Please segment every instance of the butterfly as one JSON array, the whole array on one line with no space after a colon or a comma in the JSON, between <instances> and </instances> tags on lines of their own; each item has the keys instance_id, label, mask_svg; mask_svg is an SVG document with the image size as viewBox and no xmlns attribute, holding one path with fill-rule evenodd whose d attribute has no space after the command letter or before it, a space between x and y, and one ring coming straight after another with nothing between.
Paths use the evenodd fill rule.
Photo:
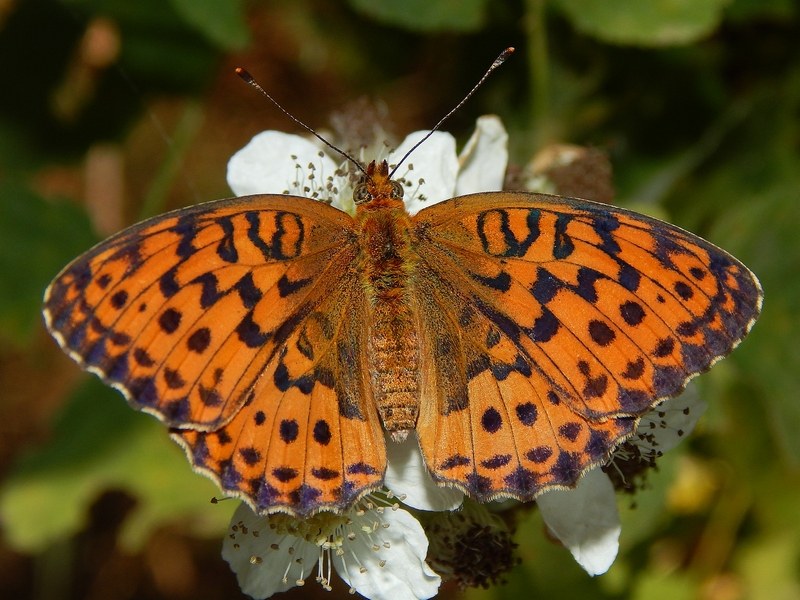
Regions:
<instances>
[{"instance_id":1,"label":"butterfly","mask_svg":"<svg viewBox=\"0 0 800 600\"><path fill-rule=\"evenodd\" d=\"M105 240L67 266L46 289L44 314L48 330L75 361L120 391L133 407L156 416L169 427L195 469L214 479L226 494L245 499L258 513L285 512L299 516L347 510L365 494L383 486L387 445L415 430L427 469L436 483L457 488L481 502L503 497L529 501L545 490L572 486L585 471L606 461L615 447L634 433L639 418L731 351L750 330L761 309L762 293L757 277L727 252L675 226L610 205L544 194L497 192L458 196L409 215L403 206L403 190L384 161L370 163L354 193L355 217L312 199L282 195L258 195L216 201L174 211L139 223Z\"/></svg>"}]
</instances>

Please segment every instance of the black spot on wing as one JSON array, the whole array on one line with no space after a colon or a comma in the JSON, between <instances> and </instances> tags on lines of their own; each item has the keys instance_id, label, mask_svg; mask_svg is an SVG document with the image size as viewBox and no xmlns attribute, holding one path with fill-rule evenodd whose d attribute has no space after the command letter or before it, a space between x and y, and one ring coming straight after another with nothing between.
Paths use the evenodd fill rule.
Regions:
<instances>
[{"instance_id":1,"label":"black spot on wing","mask_svg":"<svg viewBox=\"0 0 800 600\"><path fill-rule=\"evenodd\" d=\"M458 467L464 466L468 466L471 464L471 460L469 457L459 454L454 454L443 461L438 465L438 470L449 470Z\"/></svg>"},{"instance_id":2,"label":"black spot on wing","mask_svg":"<svg viewBox=\"0 0 800 600\"><path fill-rule=\"evenodd\" d=\"M517 417L522 424L526 426L531 426L535 424L538 418L538 411L535 404L531 402L526 402L516 406L515 410Z\"/></svg>"},{"instance_id":3,"label":"black spot on wing","mask_svg":"<svg viewBox=\"0 0 800 600\"><path fill-rule=\"evenodd\" d=\"M179 328L182 317L182 313L173 308L168 308L160 315L158 320L160 328L167 334L172 334Z\"/></svg>"},{"instance_id":4,"label":"black spot on wing","mask_svg":"<svg viewBox=\"0 0 800 600\"><path fill-rule=\"evenodd\" d=\"M246 308L251 309L260 301L263 296L262 292L254 283L252 272L247 272L234 284L234 288L238 293L243 304Z\"/></svg>"},{"instance_id":5,"label":"black spot on wing","mask_svg":"<svg viewBox=\"0 0 800 600\"><path fill-rule=\"evenodd\" d=\"M694 293L693 289L688 284L683 281L675 281L673 288L676 293L682 300L687 301L693 297Z\"/></svg>"},{"instance_id":6,"label":"black spot on wing","mask_svg":"<svg viewBox=\"0 0 800 600\"><path fill-rule=\"evenodd\" d=\"M211 341L211 330L207 327L203 327L194 331L187 340L187 345L188 349L196 353L201 354L207 349Z\"/></svg>"},{"instance_id":7,"label":"black spot on wing","mask_svg":"<svg viewBox=\"0 0 800 600\"><path fill-rule=\"evenodd\" d=\"M671 337L667 337L659 340L653 352L655 357L662 358L668 356L672 354L675 346L675 339Z\"/></svg>"},{"instance_id":8,"label":"black spot on wing","mask_svg":"<svg viewBox=\"0 0 800 600\"><path fill-rule=\"evenodd\" d=\"M645 362L642 356L633 361L627 362L626 369L621 374L625 379L633 380L641 378L645 369Z\"/></svg>"},{"instance_id":9,"label":"black spot on wing","mask_svg":"<svg viewBox=\"0 0 800 600\"><path fill-rule=\"evenodd\" d=\"M534 297L540 304L544 305L551 301L560 289L564 287L563 282L546 269L540 266L537 270L537 277L531 288L531 292Z\"/></svg>"},{"instance_id":10,"label":"black spot on wing","mask_svg":"<svg viewBox=\"0 0 800 600\"><path fill-rule=\"evenodd\" d=\"M645 319L645 312L642 306L638 302L630 301L625 301L620 307L620 313L626 323L631 326L637 326Z\"/></svg>"},{"instance_id":11,"label":"black spot on wing","mask_svg":"<svg viewBox=\"0 0 800 600\"><path fill-rule=\"evenodd\" d=\"M273 477L282 483L287 483L297 478L299 475L298 471L290 467L283 466L285 467L278 467L273 469L272 472Z\"/></svg>"},{"instance_id":12,"label":"black spot on wing","mask_svg":"<svg viewBox=\"0 0 800 600\"><path fill-rule=\"evenodd\" d=\"M570 256L574 251L575 247L571 237L567 235L566 230L569 224L573 219L573 215L567 214L559 214L556 220L553 247L553 256L557 259L564 259Z\"/></svg>"},{"instance_id":13,"label":"black spot on wing","mask_svg":"<svg viewBox=\"0 0 800 600\"><path fill-rule=\"evenodd\" d=\"M311 278L300 279L294 280L290 280L284 273L278 281L277 285L279 294L282 298L290 295L310 284L314 280Z\"/></svg>"},{"instance_id":14,"label":"black spot on wing","mask_svg":"<svg viewBox=\"0 0 800 600\"><path fill-rule=\"evenodd\" d=\"M86 288L92 279L92 275L91 270L88 264L84 263L75 266L70 272L73 278L73 282L76 288L81 290ZM97 285L102 289L106 289L112 280L111 276L107 273L104 273L96 279Z\"/></svg>"},{"instance_id":15,"label":"black spot on wing","mask_svg":"<svg viewBox=\"0 0 800 600\"><path fill-rule=\"evenodd\" d=\"M249 348L257 348L263 346L272 337L271 333L262 331L260 327L253 319L252 311L245 315L236 328L236 332L240 340Z\"/></svg>"},{"instance_id":16,"label":"black spot on wing","mask_svg":"<svg viewBox=\"0 0 800 600\"><path fill-rule=\"evenodd\" d=\"M530 338L534 341L543 343L552 339L556 334L559 328L560 323L554 313L543 306L542 313L535 321L530 333Z\"/></svg>"},{"instance_id":17,"label":"black spot on wing","mask_svg":"<svg viewBox=\"0 0 800 600\"><path fill-rule=\"evenodd\" d=\"M536 447L529 450L525 455L527 459L533 462L538 464L546 462L552 455L553 451L551 447L545 445L541 445Z\"/></svg>"},{"instance_id":18,"label":"black spot on wing","mask_svg":"<svg viewBox=\"0 0 800 600\"><path fill-rule=\"evenodd\" d=\"M604 431L594 429L590 429L589 439L584 449L585 452L594 460L595 460L605 457L608 453L612 445L609 439L608 433Z\"/></svg>"},{"instance_id":19,"label":"black spot on wing","mask_svg":"<svg viewBox=\"0 0 800 600\"><path fill-rule=\"evenodd\" d=\"M249 466L253 466L261 461L262 455L256 448L252 447L244 447L239 449L239 453L244 462Z\"/></svg>"},{"instance_id":20,"label":"black spot on wing","mask_svg":"<svg viewBox=\"0 0 800 600\"><path fill-rule=\"evenodd\" d=\"M504 478L504 482L508 489L515 493L522 495L527 495L537 488L538 480L538 476L533 472L522 467L518 467Z\"/></svg>"},{"instance_id":21,"label":"black spot on wing","mask_svg":"<svg viewBox=\"0 0 800 600\"><path fill-rule=\"evenodd\" d=\"M618 279L619 283L626 289L632 292L636 292L641 282L641 275L636 269L626 262L618 259L618 262L620 266L619 270Z\"/></svg>"},{"instance_id":22,"label":"black spot on wing","mask_svg":"<svg viewBox=\"0 0 800 600\"><path fill-rule=\"evenodd\" d=\"M155 362L146 350L139 347L135 347L132 353L133 358L136 363L144 367L152 367L155 363Z\"/></svg>"},{"instance_id":23,"label":"black spot on wing","mask_svg":"<svg viewBox=\"0 0 800 600\"><path fill-rule=\"evenodd\" d=\"M217 246L217 255L224 261L230 263L236 263L238 260L238 252L235 245L235 232L232 220L229 216L224 216L216 219L217 223L223 231L223 236Z\"/></svg>"},{"instance_id":24,"label":"black spot on wing","mask_svg":"<svg viewBox=\"0 0 800 600\"><path fill-rule=\"evenodd\" d=\"M348 474L359 475L376 475L380 472L374 467L366 463L362 462L356 462L358 463L353 463L347 466L346 470Z\"/></svg>"},{"instance_id":25,"label":"black spot on wing","mask_svg":"<svg viewBox=\"0 0 800 600\"><path fill-rule=\"evenodd\" d=\"M339 478L342 474L337 470L335 470L324 467L315 467L311 469L311 474L313 477L322 481L327 481Z\"/></svg>"},{"instance_id":26,"label":"black spot on wing","mask_svg":"<svg viewBox=\"0 0 800 600\"><path fill-rule=\"evenodd\" d=\"M322 494L321 490L304 483L299 486L298 489L290 493L290 500L298 507L298 511L302 514L308 514L318 507L319 502L319 498Z\"/></svg>"},{"instance_id":27,"label":"black spot on wing","mask_svg":"<svg viewBox=\"0 0 800 600\"><path fill-rule=\"evenodd\" d=\"M120 290L111 295L110 302L113 308L117 309L121 309L127 302L128 298L128 292L124 290Z\"/></svg>"},{"instance_id":28,"label":"black spot on wing","mask_svg":"<svg viewBox=\"0 0 800 600\"><path fill-rule=\"evenodd\" d=\"M159 288L162 294L166 298L171 298L182 288L176 279L177 272L180 265L179 264L172 267L162 274L159 280Z\"/></svg>"},{"instance_id":29,"label":"black spot on wing","mask_svg":"<svg viewBox=\"0 0 800 600\"><path fill-rule=\"evenodd\" d=\"M197 234L197 223L194 215L187 214L180 216L172 231L180 236L180 239L176 249L176 254L183 259L190 257L196 253L197 249L194 247L193 242Z\"/></svg>"},{"instance_id":30,"label":"black spot on wing","mask_svg":"<svg viewBox=\"0 0 800 600\"><path fill-rule=\"evenodd\" d=\"M554 483L558 484L571 485L577 480L581 472L581 463L578 454L569 452L561 451L552 470L554 478Z\"/></svg>"},{"instance_id":31,"label":"black spot on wing","mask_svg":"<svg viewBox=\"0 0 800 600\"><path fill-rule=\"evenodd\" d=\"M560 436L572 442L575 442L582 431L583 427L579 422L568 422L560 426L558 431Z\"/></svg>"},{"instance_id":32,"label":"black spot on wing","mask_svg":"<svg viewBox=\"0 0 800 600\"><path fill-rule=\"evenodd\" d=\"M481 424L485 431L492 433L496 433L502 426L502 417L498 411L493 407L486 409L481 417Z\"/></svg>"},{"instance_id":33,"label":"black spot on wing","mask_svg":"<svg viewBox=\"0 0 800 600\"><path fill-rule=\"evenodd\" d=\"M595 217L592 222L592 226L602 241L599 247L602 251L611 256L615 256L620 253L620 248L612 233L620 227L618 219L611 214L606 212L597 212Z\"/></svg>"},{"instance_id":34,"label":"black spot on wing","mask_svg":"<svg viewBox=\"0 0 800 600\"><path fill-rule=\"evenodd\" d=\"M186 385L186 381L181 375L179 370L169 368L165 367L163 371L163 377L166 384L170 389L180 389Z\"/></svg>"},{"instance_id":35,"label":"black spot on wing","mask_svg":"<svg viewBox=\"0 0 800 600\"><path fill-rule=\"evenodd\" d=\"M598 320L591 320L588 327L588 331L591 338L595 343L602 347L606 347L613 342L616 336L615 332L609 325L602 321Z\"/></svg>"},{"instance_id":36,"label":"black spot on wing","mask_svg":"<svg viewBox=\"0 0 800 600\"><path fill-rule=\"evenodd\" d=\"M588 267L580 267L577 276L577 284L573 290L583 299L593 304L597 302L598 298L598 294L595 287L595 283L600 279L605 278L603 274L595 270Z\"/></svg>"},{"instance_id":37,"label":"black spot on wing","mask_svg":"<svg viewBox=\"0 0 800 600\"><path fill-rule=\"evenodd\" d=\"M506 271L501 271L496 276L490 277L471 272L468 272L472 279L473 279L482 285L496 291L505 292L509 290L511 286L511 277Z\"/></svg>"},{"instance_id":38,"label":"black spot on wing","mask_svg":"<svg viewBox=\"0 0 800 600\"><path fill-rule=\"evenodd\" d=\"M507 465L511 462L512 456L509 454L499 455L499 454L491 457L480 462L481 466L487 469L491 470L495 470L503 467Z\"/></svg>"},{"instance_id":39,"label":"black spot on wing","mask_svg":"<svg viewBox=\"0 0 800 600\"><path fill-rule=\"evenodd\" d=\"M313 439L319 444L325 446L329 444L332 438L332 436L329 424L324 420L320 419L315 424L313 430Z\"/></svg>"}]
</instances>

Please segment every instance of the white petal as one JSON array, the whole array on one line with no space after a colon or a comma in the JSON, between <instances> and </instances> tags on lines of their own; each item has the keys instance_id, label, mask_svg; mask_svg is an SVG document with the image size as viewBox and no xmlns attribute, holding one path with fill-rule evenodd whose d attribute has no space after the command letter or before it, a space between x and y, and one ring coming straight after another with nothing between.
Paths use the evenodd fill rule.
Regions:
<instances>
[{"instance_id":1,"label":"white petal","mask_svg":"<svg viewBox=\"0 0 800 600\"><path fill-rule=\"evenodd\" d=\"M696 387L690 384L680 396L666 400L654 410L643 416L638 427L638 431L648 436L648 443L651 442L655 451L665 452L673 448L693 430L698 420L706 410L707 406L706 402L701 399Z\"/></svg>"},{"instance_id":2,"label":"white petal","mask_svg":"<svg viewBox=\"0 0 800 600\"><path fill-rule=\"evenodd\" d=\"M582 477L574 489L549 491L539 496L536 500L545 523L551 532L566 546L583 569L592 576L605 573L615 560L619 545L618 541L621 528L613 485L605 473L600 468L595 468Z\"/></svg>"},{"instance_id":3,"label":"white petal","mask_svg":"<svg viewBox=\"0 0 800 600\"><path fill-rule=\"evenodd\" d=\"M228 184L237 196L256 194L275 194L287 193L309 197L313 196L303 188L309 186L324 186L327 179L334 176L337 166L327 155L320 156L320 150L314 143L302 137L277 131L265 131L252 138L250 142L232 156L228 163L227 176ZM313 180L309 181L307 176L313 172ZM313 169L309 168L309 164L315 165Z\"/></svg>"},{"instance_id":4,"label":"white petal","mask_svg":"<svg viewBox=\"0 0 800 600\"><path fill-rule=\"evenodd\" d=\"M430 598L437 593L441 579L425 562L428 548L428 540L419 522L408 511L386 509L380 519L389 527L378 526L371 534L357 535L354 540L346 542L343 547L344 553L334 557L334 565L340 577L360 594L372 600L406 600ZM354 525L371 531L376 516L373 511L368 511L362 516L353 516Z\"/></svg>"},{"instance_id":5,"label":"white petal","mask_svg":"<svg viewBox=\"0 0 800 600\"><path fill-rule=\"evenodd\" d=\"M232 516L231 526L237 525L237 531L224 537L222 555L236 574L241 590L253 598L262 599L296 586L298 580L303 580L313 571L319 556L319 547L293 536L277 535L268 527L268 518L257 515L243 502ZM289 549L294 546L293 554L289 555ZM275 549L271 548L272 543L279 546Z\"/></svg>"},{"instance_id":6,"label":"white petal","mask_svg":"<svg viewBox=\"0 0 800 600\"><path fill-rule=\"evenodd\" d=\"M423 208L454 196L458 169L455 140L451 134L437 131L419 147L412 154L394 175L395 179L405 178L411 185L405 185L405 204L409 213L414 214ZM387 159L391 165L398 161L420 140L426 135L429 131L418 131L408 135L396 150L389 154ZM419 183L421 178L425 183Z\"/></svg>"},{"instance_id":7,"label":"white petal","mask_svg":"<svg viewBox=\"0 0 800 600\"><path fill-rule=\"evenodd\" d=\"M402 496L402 502L407 505L420 510L439 511L453 510L459 507L463 501L464 494L456 489L439 486L434 482L425 466L419 445L416 433L411 431L405 441L401 443L394 442L388 435L386 439L387 449L387 469L385 477L385 484L395 495Z\"/></svg>"},{"instance_id":8,"label":"white petal","mask_svg":"<svg viewBox=\"0 0 800 600\"><path fill-rule=\"evenodd\" d=\"M508 136L500 118L494 115L485 115L477 119L475 131L467 143L459 156L460 168L456 184L455 195L462 195L471 193L502 190L508 161L508 152L507 148Z\"/></svg>"}]
</instances>

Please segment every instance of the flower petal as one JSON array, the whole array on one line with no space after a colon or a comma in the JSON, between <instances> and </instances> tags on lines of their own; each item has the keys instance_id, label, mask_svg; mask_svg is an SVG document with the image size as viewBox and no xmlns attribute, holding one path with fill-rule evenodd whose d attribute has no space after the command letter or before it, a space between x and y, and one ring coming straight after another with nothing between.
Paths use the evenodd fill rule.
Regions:
<instances>
[{"instance_id":1,"label":"flower petal","mask_svg":"<svg viewBox=\"0 0 800 600\"><path fill-rule=\"evenodd\" d=\"M277 194L286 193L307 197L329 197L324 187L329 178L335 177L336 165L327 155L321 155L320 149L312 142L299 136L276 131L265 131L252 138L250 142L232 156L228 163L227 176L228 184L237 196L256 194ZM313 178L307 178L313 172Z\"/></svg>"},{"instance_id":2,"label":"flower petal","mask_svg":"<svg viewBox=\"0 0 800 600\"><path fill-rule=\"evenodd\" d=\"M388 435L386 439L387 449L387 468L385 478L385 485L396 495L402 496L401 500L404 504L420 510L439 511L453 510L459 507L463 501L464 494L456 489L439 486L434 482L425 466L419 445L416 433L411 431L405 441L401 443L394 442Z\"/></svg>"},{"instance_id":3,"label":"flower petal","mask_svg":"<svg viewBox=\"0 0 800 600\"><path fill-rule=\"evenodd\" d=\"M254 598L262 599L294 587L312 573L319 556L319 547L293 536L275 534L268 524L268 517L258 516L243 502L237 509L232 517L231 526L232 534L224 537L222 555L236 575L242 591Z\"/></svg>"},{"instance_id":4,"label":"flower petal","mask_svg":"<svg viewBox=\"0 0 800 600\"><path fill-rule=\"evenodd\" d=\"M549 491L539 496L536 500L545 523L550 531L566 546L583 569L592 576L605 573L613 563L618 552L618 541L621 528L613 485L605 473L598 467L583 475L574 489Z\"/></svg>"},{"instance_id":5,"label":"flower petal","mask_svg":"<svg viewBox=\"0 0 800 600\"><path fill-rule=\"evenodd\" d=\"M463 149L458 158L460 166L455 191L456 196L473 193L502 190L508 161L508 152L507 147L508 135L499 117L495 115L484 115L477 119L475 131Z\"/></svg>"},{"instance_id":6,"label":"flower petal","mask_svg":"<svg viewBox=\"0 0 800 600\"><path fill-rule=\"evenodd\" d=\"M353 517L354 525L365 532L343 546L344 553L334 556L334 565L340 577L360 594L372 600L405 600L430 598L437 593L441 579L425 562L428 548L428 540L420 523L408 511L386 509L381 516L382 523L375 528L375 514L371 511Z\"/></svg>"},{"instance_id":7,"label":"flower petal","mask_svg":"<svg viewBox=\"0 0 800 600\"><path fill-rule=\"evenodd\" d=\"M662 403L654 410L646 414L642 417L637 430L647 435L648 442L656 451L665 452L673 448L694 429L697 422L707 408L706 402L701 399L696 387L690 384L681 395L667 400Z\"/></svg>"},{"instance_id":8,"label":"flower petal","mask_svg":"<svg viewBox=\"0 0 800 600\"><path fill-rule=\"evenodd\" d=\"M405 178L410 185L405 187L406 195L405 202L408 212L413 215L421 209L454 196L458 169L455 140L450 133L436 131L423 145L419 146L394 175L395 179ZM426 135L429 131L418 131L409 134L396 150L390 153L387 159L390 164L397 162L418 142Z\"/></svg>"}]
</instances>

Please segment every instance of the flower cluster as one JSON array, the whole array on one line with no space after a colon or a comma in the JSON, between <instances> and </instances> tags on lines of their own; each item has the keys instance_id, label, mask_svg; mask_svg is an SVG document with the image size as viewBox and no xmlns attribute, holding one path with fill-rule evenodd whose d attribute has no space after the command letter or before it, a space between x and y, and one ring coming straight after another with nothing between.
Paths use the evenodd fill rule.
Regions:
<instances>
[{"instance_id":1,"label":"flower cluster","mask_svg":"<svg viewBox=\"0 0 800 600\"><path fill-rule=\"evenodd\" d=\"M460 492L435 485L424 465L414 434L398 445L387 437L388 463L384 493L369 495L346 514L321 513L303 521L283 514L257 516L243 503L234 515L222 554L237 574L242 591L257 599L301 585L311 574L325 589L330 589L333 570L355 592L372 599L428 598L435 595L444 576L467 586L485 586L498 581L504 571L516 564L509 527L491 508L465 500ZM665 402L641 419L636 436L621 446L606 467L589 470L572 489L547 491L535 499L548 530L565 546L590 576L604 573L616 558L621 527L614 488L629 490L638 474L691 430L704 408L694 395L688 394ZM401 168L397 178L406 187L405 204L411 214L434 203L462 194L502 190L505 181L508 159L506 131L497 116L480 117L475 132L459 155L452 135L436 131ZM235 194L284 193L317 199L353 213L352 183L345 169L313 142L301 137L266 130L233 156L228 167L228 181ZM409 135L395 150L377 158L393 163L429 132L421 131Z\"/></svg>"}]
</instances>

